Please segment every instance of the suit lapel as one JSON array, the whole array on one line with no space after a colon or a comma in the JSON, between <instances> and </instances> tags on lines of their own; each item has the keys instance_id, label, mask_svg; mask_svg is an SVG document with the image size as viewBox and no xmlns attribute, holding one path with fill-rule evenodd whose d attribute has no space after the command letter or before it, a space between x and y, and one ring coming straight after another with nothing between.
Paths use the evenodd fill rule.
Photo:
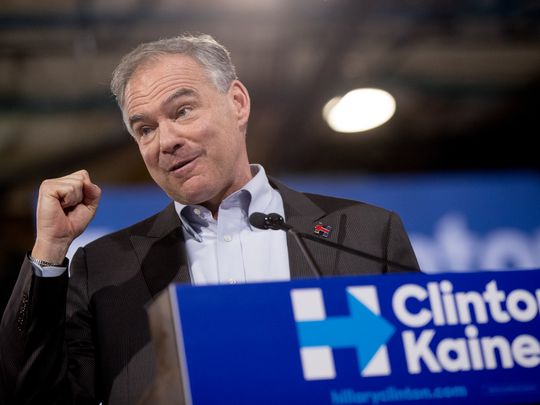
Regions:
<instances>
[{"instance_id":1,"label":"suit lapel","mask_svg":"<svg viewBox=\"0 0 540 405\"><path fill-rule=\"evenodd\" d=\"M155 296L172 282L187 283L191 282L187 263L187 259L180 221L172 203L168 207L157 215L148 225L135 230L131 236L132 245L139 260L141 271L151 295Z\"/></svg>"},{"instance_id":2,"label":"suit lapel","mask_svg":"<svg viewBox=\"0 0 540 405\"><path fill-rule=\"evenodd\" d=\"M320 222L325 225L333 227L327 240L338 243L340 232L340 222L338 218L333 218L303 194L289 188L271 178L270 183L279 191L283 199L286 221L290 225L297 231L309 234L314 234L315 226ZM336 249L330 248L309 240L304 240L307 248L313 256L315 262L319 267L323 275L328 276L333 274L336 267L336 262L338 253ZM308 278L315 277L306 260L293 237L288 234L287 241L291 278Z\"/></svg>"}]
</instances>

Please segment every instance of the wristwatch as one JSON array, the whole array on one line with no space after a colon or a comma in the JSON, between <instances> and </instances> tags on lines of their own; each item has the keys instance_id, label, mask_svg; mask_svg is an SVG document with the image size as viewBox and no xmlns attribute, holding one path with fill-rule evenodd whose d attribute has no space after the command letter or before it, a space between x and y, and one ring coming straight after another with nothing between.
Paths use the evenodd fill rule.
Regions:
<instances>
[{"instance_id":1,"label":"wristwatch","mask_svg":"<svg viewBox=\"0 0 540 405\"><path fill-rule=\"evenodd\" d=\"M35 264L41 267L62 267L63 263L63 262L58 264L34 258L29 253L28 258L31 263Z\"/></svg>"}]
</instances>

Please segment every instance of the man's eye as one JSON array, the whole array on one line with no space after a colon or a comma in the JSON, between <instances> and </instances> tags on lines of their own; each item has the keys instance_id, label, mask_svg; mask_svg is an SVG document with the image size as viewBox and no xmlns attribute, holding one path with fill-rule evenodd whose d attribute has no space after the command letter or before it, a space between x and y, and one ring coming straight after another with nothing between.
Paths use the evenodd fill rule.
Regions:
<instances>
[{"instance_id":1,"label":"man's eye","mask_svg":"<svg viewBox=\"0 0 540 405\"><path fill-rule=\"evenodd\" d=\"M144 126L140 128L139 128L137 132L138 132L140 136L145 136L149 134L153 131L153 129L152 127Z\"/></svg>"},{"instance_id":2,"label":"man's eye","mask_svg":"<svg viewBox=\"0 0 540 405\"><path fill-rule=\"evenodd\" d=\"M191 112L193 108L190 106L185 106L178 109L177 113L177 117L180 118L185 116Z\"/></svg>"}]
</instances>

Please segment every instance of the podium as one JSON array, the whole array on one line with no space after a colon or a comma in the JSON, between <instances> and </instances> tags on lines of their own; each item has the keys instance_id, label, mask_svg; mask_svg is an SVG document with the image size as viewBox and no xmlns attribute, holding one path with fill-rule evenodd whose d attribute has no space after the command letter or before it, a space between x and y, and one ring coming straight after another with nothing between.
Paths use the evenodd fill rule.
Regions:
<instances>
[{"instance_id":1,"label":"podium","mask_svg":"<svg viewBox=\"0 0 540 405\"><path fill-rule=\"evenodd\" d=\"M521 404L540 403L540 270L438 274L396 274L381 276L339 277L254 284L206 286L172 285L149 308L150 325L157 358L157 375L152 394L152 403L225 404L283 404L287 403L330 404Z\"/></svg>"}]
</instances>

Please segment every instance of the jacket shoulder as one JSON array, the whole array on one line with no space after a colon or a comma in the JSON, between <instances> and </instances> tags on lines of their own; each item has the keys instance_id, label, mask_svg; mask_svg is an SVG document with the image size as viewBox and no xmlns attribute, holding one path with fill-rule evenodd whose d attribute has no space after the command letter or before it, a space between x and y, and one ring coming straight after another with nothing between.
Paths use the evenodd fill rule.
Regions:
<instances>
[{"instance_id":1,"label":"jacket shoulder","mask_svg":"<svg viewBox=\"0 0 540 405\"><path fill-rule=\"evenodd\" d=\"M159 212L136 223L121 229L102 236L87 244L84 248L88 250L98 249L104 246L108 246L120 244L128 243L132 235L153 236L151 235L159 236L164 233L165 229L173 229L176 225L174 215L176 215L173 204L171 204Z\"/></svg>"},{"instance_id":2,"label":"jacket shoulder","mask_svg":"<svg viewBox=\"0 0 540 405\"><path fill-rule=\"evenodd\" d=\"M331 213L337 211L360 210L368 215L381 216L387 216L392 214L392 212L384 208L360 201L323 195L310 193L302 193L322 210L328 213Z\"/></svg>"}]
</instances>

